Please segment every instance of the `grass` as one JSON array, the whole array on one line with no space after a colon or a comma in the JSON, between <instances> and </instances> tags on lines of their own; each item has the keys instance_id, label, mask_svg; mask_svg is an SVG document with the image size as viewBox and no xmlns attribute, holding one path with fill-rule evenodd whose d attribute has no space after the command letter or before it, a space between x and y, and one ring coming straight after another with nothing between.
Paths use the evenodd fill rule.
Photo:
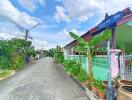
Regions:
<instances>
[{"instance_id":1,"label":"grass","mask_svg":"<svg viewBox=\"0 0 132 100\"><path fill-rule=\"evenodd\" d=\"M0 71L0 78L3 78L8 76L14 71L12 70L2 70L4 71Z\"/></svg>"}]
</instances>

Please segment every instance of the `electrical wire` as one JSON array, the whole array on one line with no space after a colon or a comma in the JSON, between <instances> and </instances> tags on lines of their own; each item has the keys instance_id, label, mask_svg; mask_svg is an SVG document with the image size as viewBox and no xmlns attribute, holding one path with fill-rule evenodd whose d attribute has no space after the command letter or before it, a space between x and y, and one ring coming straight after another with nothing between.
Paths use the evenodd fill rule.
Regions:
<instances>
[{"instance_id":1,"label":"electrical wire","mask_svg":"<svg viewBox=\"0 0 132 100\"><path fill-rule=\"evenodd\" d=\"M27 30L30 30L32 29L41 23L36 24L36 25L28 29L25 28L25 27L21 26L20 24L18 24L18 22L16 22L15 20L13 20L13 18L10 17L7 15L8 12L7 11L9 10L5 8L3 9L3 8L0 8L0 24L3 24L3 27L4 27L8 29L8 28L11 28L12 27L12 29L10 30L10 33L6 32L6 34L12 34L12 35L17 35L18 36L19 35L19 37L22 37L22 36L25 37L27 35L25 34ZM25 33L20 35L20 33L19 34L16 34L13 32L13 30L19 30L20 32ZM32 37L28 35L28 37ZM13 16L12 16L13 17ZM8 23L9 23L9 24ZM5 24L5 25L4 24ZM7 25L8 24L8 25ZM32 40L33 40L33 39ZM34 42L35 42L35 41Z\"/></svg>"}]
</instances>

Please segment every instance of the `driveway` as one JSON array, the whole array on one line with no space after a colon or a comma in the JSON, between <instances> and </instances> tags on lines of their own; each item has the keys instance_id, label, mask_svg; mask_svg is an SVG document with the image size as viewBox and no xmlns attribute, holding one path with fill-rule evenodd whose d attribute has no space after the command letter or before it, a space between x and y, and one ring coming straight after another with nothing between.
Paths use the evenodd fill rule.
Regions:
<instances>
[{"instance_id":1,"label":"driveway","mask_svg":"<svg viewBox=\"0 0 132 100\"><path fill-rule=\"evenodd\" d=\"M85 93L82 88L65 73L59 64L54 63L54 59L52 58L44 58L34 63L36 64L32 64L28 65L20 71L19 71L13 76L4 80L0 81L0 100L88 100L88 99Z\"/></svg>"}]
</instances>

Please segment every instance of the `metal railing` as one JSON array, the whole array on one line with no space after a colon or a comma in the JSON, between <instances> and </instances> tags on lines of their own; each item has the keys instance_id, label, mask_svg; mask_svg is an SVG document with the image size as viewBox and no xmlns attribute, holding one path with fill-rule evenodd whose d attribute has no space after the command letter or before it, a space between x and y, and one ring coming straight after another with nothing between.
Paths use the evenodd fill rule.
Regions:
<instances>
[{"instance_id":1,"label":"metal railing","mask_svg":"<svg viewBox=\"0 0 132 100\"><path fill-rule=\"evenodd\" d=\"M122 55L124 56L120 56L120 71L121 79L124 80L132 80L132 55Z\"/></svg>"}]
</instances>

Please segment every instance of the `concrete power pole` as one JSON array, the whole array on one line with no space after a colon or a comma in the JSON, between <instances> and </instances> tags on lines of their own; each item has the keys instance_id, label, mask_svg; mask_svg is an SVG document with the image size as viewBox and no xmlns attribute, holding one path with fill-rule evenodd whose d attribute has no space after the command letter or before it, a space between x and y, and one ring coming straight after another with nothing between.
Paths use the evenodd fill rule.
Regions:
<instances>
[{"instance_id":1,"label":"concrete power pole","mask_svg":"<svg viewBox=\"0 0 132 100\"><path fill-rule=\"evenodd\" d=\"M25 40L27 41L29 31L27 30L26 29Z\"/></svg>"},{"instance_id":2,"label":"concrete power pole","mask_svg":"<svg viewBox=\"0 0 132 100\"><path fill-rule=\"evenodd\" d=\"M29 32L33 29L39 25L41 24L39 23L35 25L29 29L26 29L25 38L25 40L26 42L29 37L30 39L29 35ZM28 54L28 49L26 45L26 54Z\"/></svg>"},{"instance_id":3,"label":"concrete power pole","mask_svg":"<svg viewBox=\"0 0 132 100\"><path fill-rule=\"evenodd\" d=\"M29 32L33 29L39 25L41 24L39 23L35 25L29 29L26 29L25 38L26 42L29 37Z\"/></svg>"}]
</instances>

